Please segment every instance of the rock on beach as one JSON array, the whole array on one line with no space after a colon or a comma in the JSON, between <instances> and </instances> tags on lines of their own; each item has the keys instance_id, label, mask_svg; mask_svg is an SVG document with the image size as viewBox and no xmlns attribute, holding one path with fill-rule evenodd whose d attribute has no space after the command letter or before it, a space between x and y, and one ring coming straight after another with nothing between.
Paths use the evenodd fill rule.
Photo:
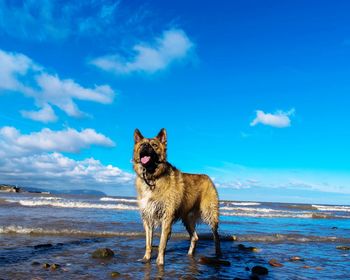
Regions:
<instances>
[{"instance_id":1,"label":"rock on beach","mask_svg":"<svg viewBox=\"0 0 350 280\"><path fill-rule=\"evenodd\" d=\"M113 251L114 250L112 250L108 248L100 248L96 250L92 253L92 257L95 258L105 259L106 258L111 258L115 255Z\"/></svg>"},{"instance_id":2,"label":"rock on beach","mask_svg":"<svg viewBox=\"0 0 350 280\"><path fill-rule=\"evenodd\" d=\"M268 273L268 269L262 266L256 265L258 266L254 266L252 269L252 274L255 275L253 274L258 275L262 275L260 276L267 275Z\"/></svg>"}]
</instances>

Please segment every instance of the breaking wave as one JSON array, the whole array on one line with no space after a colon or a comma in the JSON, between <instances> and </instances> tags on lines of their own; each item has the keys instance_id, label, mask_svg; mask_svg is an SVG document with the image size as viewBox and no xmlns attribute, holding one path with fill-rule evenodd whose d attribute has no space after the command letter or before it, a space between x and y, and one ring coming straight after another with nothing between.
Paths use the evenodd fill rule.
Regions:
<instances>
[{"instance_id":1,"label":"breaking wave","mask_svg":"<svg viewBox=\"0 0 350 280\"><path fill-rule=\"evenodd\" d=\"M51 229L37 228L25 227L14 225L10 225L8 226L0 226L0 234L21 234L44 235L65 235L72 236L70 235L87 236L100 236L104 237L115 236L142 236L145 234L142 232L124 232L102 231L86 231L71 229Z\"/></svg>"},{"instance_id":2,"label":"breaking wave","mask_svg":"<svg viewBox=\"0 0 350 280\"><path fill-rule=\"evenodd\" d=\"M253 217L272 218L313 218L313 213L295 213L289 212L291 213L285 213L277 211L275 213L267 212L260 212L262 213L254 212L245 212L239 211L241 212L221 212L222 217L223 216L236 216Z\"/></svg>"},{"instance_id":3,"label":"breaking wave","mask_svg":"<svg viewBox=\"0 0 350 280\"><path fill-rule=\"evenodd\" d=\"M102 237L142 237L146 234L142 231L121 232L113 231L87 231L71 229L50 229L25 227L14 225L7 226L0 226L0 234L12 234L35 235L69 236L79 236ZM269 234L253 234L231 235L228 234L220 235L220 239L224 241L254 242L266 242L270 243L287 242L303 243L314 242L347 243L350 243L350 238L329 236L317 236L297 234L276 234L273 233ZM174 233L171 238L188 239L188 233ZM212 239L212 234L210 233L199 234L199 240L208 240ZM159 236L159 233L155 233L156 236Z\"/></svg>"},{"instance_id":4,"label":"breaking wave","mask_svg":"<svg viewBox=\"0 0 350 280\"><path fill-rule=\"evenodd\" d=\"M103 204L84 202L79 201L63 200L52 200L42 199L28 200L22 199L24 200L5 200L8 202L14 203L18 203L23 206L33 207L38 206L48 206L66 208L90 208L105 209L128 210L138 210L138 207L124 204L121 203L117 204Z\"/></svg>"},{"instance_id":5,"label":"breaking wave","mask_svg":"<svg viewBox=\"0 0 350 280\"><path fill-rule=\"evenodd\" d=\"M43 196L39 197L39 199L46 200L62 200L62 198L58 197L48 197Z\"/></svg>"},{"instance_id":6,"label":"breaking wave","mask_svg":"<svg viewBox=\"0 0 350 280\"><path fill-rule=\"evenodd\" d=\"M101 200L99 201L107 201L122 202L136 203L137 201L136 199L132 199L118 198L103 197L99 199Z\"/></svg>"},{"instance_id":7,"label":"breaking wave","mask_svg":"<svg viewBox=\"0 0 350 280\"><path fill-rule=\"evenodd\" d=\"M259 208L241 207L233 207L223 206L225 207L220 207L221 210L234 211L254 212L263 212L263 213L278 212L291 213L291 211L280 210L276 210L269 208Z\"/></svg>"},{"instance_id":8,"label":"breaking wave","mask_svg":"<svg viewBox=\"0 0 350 280\"><path fill-rule=\"evenodd\" d=\"M225 205L240 206L257 206L261 205L261 203L255 202L220 202Z\"/></svg>"},{"instance_id":9,"label":"breaking wave","mask_svg":"<svg viewBox=\"0 0 350 280\"><path fill-rule=\"evenodd\" d=\"M263 235L257 234L248 234L242 235L233 236L234 239L238 241L249 242L272 242L270 243L289 242L301 243L316 242L345 243L350 242L350 238L346 238L330 236L315 236L311 235L293 234L261 234Z\"/></svg>"},{"instance_id":10,"label":"breaking wave","mask_svg":"<svg viewBox=\"0 0 350 280\"><path fill-rule=\"evenodd\" d=\"M232 212L221 212L220 214L223 216L229 216L246 217L267 218L287 218L318 219L349 219L350 217L350 216L333 215L329 214L318 213L304 212L300 212L278 211L276 210L270 209L274 211L258 212L259 211L246 212L242 211Z\"/></svg>"},{"instance_id":11,"label":"breaking wave","mask_svg":"<svg viewBox=\"0 0 350 280\"><path fill-rule=\"evenodd\" d=\"M327 211L344 212L350 212L350 206L334 206L328 205L330 206L318 205L311 205L314 207L318 210L321 211Z\"/></svg>"}]
</instances>

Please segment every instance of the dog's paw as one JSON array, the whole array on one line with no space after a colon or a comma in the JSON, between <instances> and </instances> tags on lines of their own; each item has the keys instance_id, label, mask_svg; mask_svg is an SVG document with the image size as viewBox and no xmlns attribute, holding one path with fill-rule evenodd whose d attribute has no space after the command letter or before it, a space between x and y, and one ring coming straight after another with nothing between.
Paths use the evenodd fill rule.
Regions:
<instances>
[{"instance_id":1,"label":"dog's paw","mask_svg":"<svg viewBox=\"0 0 350 280\"><path fill-rule=\"evenodd\" d=\"M164 259L163 258L161 259L162 258L157 258L156 262L158 266L164 266Z\"/></svg>"},{"instance_id":2,"label":"dog's paw","mask_svg":"<svg viewBox=\"0 0 350 280\"><path fill-rule=\"evenodd\" d=\"M136 260L139 262L145 263L149 263L150 262L150 258L146 258L144 257L141 259Z\"/></svg>"},{"instance_id":3,"label":"dog's paw","mask_svg":"<svg viewBox=\"0 0 350 280\"><path fill-rule=\"evenodd\" d=\"M220 251L216 251L215 255L216 255L217 258L221 258L223 255L221 251L220 249Z\"/></svg>"}]
</instances>

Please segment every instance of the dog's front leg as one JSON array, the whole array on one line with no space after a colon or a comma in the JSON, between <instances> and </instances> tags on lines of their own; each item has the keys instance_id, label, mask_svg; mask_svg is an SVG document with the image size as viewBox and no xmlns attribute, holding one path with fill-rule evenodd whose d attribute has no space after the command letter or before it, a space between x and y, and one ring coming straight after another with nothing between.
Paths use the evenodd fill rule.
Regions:
<instances>
[{"instance_id":1,"label":"dog's front leg","mask_svg":"<svg viewBox=\"0 0 350 280\"><path fill-rule=\"evenodd\" d=\"M162 223L162 228L160 241L158 250L157 265L164 265L164 256L167 243L170 236L171 232L172 219L164 219Z\"/></svg>"},{"instance_id":2,"label":"dog's front leg","mask_svg":"<svg viewBox=\"0 0 350 280\"><path fill-rule=\"evenodd\" d=\"M143 258L144 261L149 261L151 257L152 247L153 231L153 227L146 221L143 222L146 236L146 245L145 254Z\"/></svg>"}]
</instances>

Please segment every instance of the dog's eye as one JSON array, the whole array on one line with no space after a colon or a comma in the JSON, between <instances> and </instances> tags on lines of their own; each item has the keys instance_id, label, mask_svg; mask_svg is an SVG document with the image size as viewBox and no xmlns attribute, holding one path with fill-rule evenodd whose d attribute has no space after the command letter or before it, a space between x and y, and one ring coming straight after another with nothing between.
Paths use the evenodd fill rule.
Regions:
<instances>
[{"instance_id":1,"label":"dog's eye","mask_svg":"<svg viewBox=\"0 0 350 280\"><path fill-rule=\"evenodd\" d=\"M151 144L153 148L158 148L158 144L154 142L152 143Z\"/></svg>"}]
</instances>

